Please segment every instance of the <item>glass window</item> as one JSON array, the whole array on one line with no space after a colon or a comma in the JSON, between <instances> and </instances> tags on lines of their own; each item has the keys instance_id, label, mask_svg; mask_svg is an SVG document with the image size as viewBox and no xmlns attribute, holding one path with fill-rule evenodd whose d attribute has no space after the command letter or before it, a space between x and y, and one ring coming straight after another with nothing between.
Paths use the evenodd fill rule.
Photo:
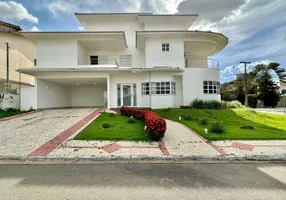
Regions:
<instances>
[{"instance_id":1,"label":"glass window","mask_svg":"<svg viewBox=\"0 0 286 200\"><path fill-rule=\"evenodd\" d=\"M120 55L120 66L125 67L132 67L132 55Z\"/></svg>"},{"instance_id":2,"label":"glass window","mask_svg":"<svg viewBox=\"0 0 286 200\"><path fill-rule=\"evenodd\" d=\"M170 94L175 95L176 93L176 87L175 82L152 82L151 85L151 87L149 85L149 83L142 83L141 85L141 89L142 95L149 95L150 93L150 89L151 89L151 94L161 95Z\"/></svg>"},{"instance_id":3,"label":"glass window","mask_svg":"<svg viewBox=\"0 0 286 200\"><path fill-rule=\"evenodd\" d=\"M137 91L136 84L133 84L133 106L137 106Z\"/></svg>"},{"instance_id":4,"label":"glass window","mask_svg":"<svg viewBox=\"0 0 286 200\"><path fill-rule=\"evenodd\" d=\"M169 51L170 49L170 44L168 43L162 43L162 51Z\"/></svg>"},{"instance_id":5,"label":"glass window","mask_svg":"<svg viewBox=\"0 0 286 200\"><path fill-rule=\"evenodd\" d=\"M203 93L206 94L220 94L220 83L215 81L203 81Z\"/></svg>"}]
</instances>

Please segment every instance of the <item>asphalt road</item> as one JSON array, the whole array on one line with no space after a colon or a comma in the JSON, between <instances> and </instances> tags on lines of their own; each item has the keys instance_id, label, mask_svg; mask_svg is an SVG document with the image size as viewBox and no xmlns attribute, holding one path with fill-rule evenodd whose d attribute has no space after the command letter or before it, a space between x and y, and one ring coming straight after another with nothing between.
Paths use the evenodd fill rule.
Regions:
<instances>
[{"instance_id":1,"label":"asphalt road","mask_svg":"<svg viewBox=\"0 0 286 200\"><path fill-rule=\"evenodd\" d=\"M281 199L285 200L286 194L286 164L276 164L262 164L117 164L101 165L91 164L59 165L0 165L0 200L6 200L23 199L27 200L46 199L60 200L87 199L133 199L161 199L165 200L170 199L174 200L181 199L245 199Z\"/></svg>"}]
</instances>

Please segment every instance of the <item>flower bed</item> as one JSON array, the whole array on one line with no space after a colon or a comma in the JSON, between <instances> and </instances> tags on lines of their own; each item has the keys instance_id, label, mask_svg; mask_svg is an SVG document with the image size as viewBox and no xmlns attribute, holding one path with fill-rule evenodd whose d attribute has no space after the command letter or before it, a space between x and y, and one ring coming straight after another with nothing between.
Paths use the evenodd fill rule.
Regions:
<instances>
[{"instance_id":1,"label":"flower bed","mask_svg":"<svg viewBox=\"0 0 286 200\"><path fill-rule=\"evenodd\" d=\"M153 139L157 141L163 138L167 127L165 119L163 118L157 114L151 111L146 110L142 110L134 108L126 107L122 107L120 110L121 114L124 115L128 116L132 116L137 119L144 119L147 131L152 138Z\"/></svg>"}]
</instances>

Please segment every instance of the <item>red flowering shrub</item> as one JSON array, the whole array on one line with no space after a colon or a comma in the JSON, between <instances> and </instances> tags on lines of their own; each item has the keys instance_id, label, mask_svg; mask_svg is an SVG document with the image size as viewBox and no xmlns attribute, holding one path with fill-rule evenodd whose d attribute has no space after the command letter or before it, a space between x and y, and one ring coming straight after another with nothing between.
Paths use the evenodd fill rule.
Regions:
<instances>
[{"instance_id":1,"label":"red flowering shrub","mask_svg":"<svg viewBox=\"0 0 286 200\"><path fill-rule=\"evenodd\" d=\"M147 127L147 131L152 138L157 141L164 137L165 132L167 128L166 122L164 118L163 118L157 114L151 111L136 109L137 108L122 107L120 110L121 114L124 115L128 116L132 116L137 119L144 119L146 127Z\"/></svg>"}]
</instances>

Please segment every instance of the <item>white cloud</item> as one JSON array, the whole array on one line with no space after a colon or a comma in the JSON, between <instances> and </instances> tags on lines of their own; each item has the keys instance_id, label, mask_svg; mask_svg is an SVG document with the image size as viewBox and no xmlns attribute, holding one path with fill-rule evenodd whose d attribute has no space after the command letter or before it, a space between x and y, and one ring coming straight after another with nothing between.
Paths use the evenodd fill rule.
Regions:
<instances>
[{"instance_id":1,"label":"white cloud","mask_svg":"<svg viewBox=\"0 0 286 200\"><path fill-rule=\"evenodd\" d=\"M29 30L32 31L36 32L41 31L35 26L34 26Z\"/></svg>"},{"instance_id":2,"label":"white cloud","mask_svg":"<svg viewBox=\"0 0 286 200\"><path fill-rule=\"evenodd\" d=\"M78 29L78 30L83 31L85 30L83 26L79 26Z\"/></svg>"},{"instance_id":3,"label":"white cloud","mask_svg":"<svg viewBox=\"0 0 286 200\"><path fill-rule=\"evenodd\" d=\"M26 20L31 22L34 23L38 23L38 18L29 13L25 7L21 4L14 1L0 1L0 17L6 19L10 19L18 21L22 20Z\"/></svg>"}]
</instances>

